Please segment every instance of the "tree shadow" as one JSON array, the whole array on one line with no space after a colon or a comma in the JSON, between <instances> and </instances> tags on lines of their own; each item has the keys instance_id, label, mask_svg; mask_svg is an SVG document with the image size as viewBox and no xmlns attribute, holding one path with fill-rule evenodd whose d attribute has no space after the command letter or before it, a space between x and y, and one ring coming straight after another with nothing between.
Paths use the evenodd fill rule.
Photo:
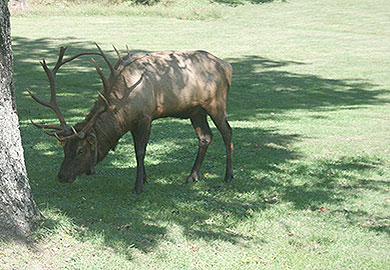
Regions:
<instances>
[{"instance_id":1,"label":"tree shadow","mask_svg":"<svg viewBox=\"0 0 390 270\"><path fill-rule=\"evenodd\" d=\"M378 85L373 84L359 79L330 79L308 74L301 74L279 70L277 68L293 65L304 65L306 63L290 61L275 61L254 55L236 58L226 59L233 65L233 83L232 90L229 94L229 111L231 118L239 120L245 120L260 119L264 117L269 117L269 113L282 113L288 111L301 109L309 111L321 111L336 110L342 108L352 109L369 105L379 105L389 103L388 99L380 98L380 95L388 94L390 90L378 89ZM249 108L244 110L241 108Z\"/></svg>"},{"instance_id":2,"label":"tree shadow","mask_svg":"<svg viewBox=\"0 0 390 270\"><path fill-rule=\"evenodd\" d=\"M302 139L299 134L284 134L276 129L249 126L252 120L269 119L271 113L282 113L298 109L310 111L335 110L339 108L385 104L389 102L378 96L388 91L374 89L375 85L359 80L334 80L312 75L288 72L277 69L290 65L303 65L304 63L289 61L277 61L253 55L227 60L233 64L234 76L228 102L228 120L248 123L248 125L232 127L235 146L234 158L235 180L229 185L222 182L224 167L224 144L216 129L211 128L215 136L202 167L203 176L201 181L190 186L183 183L195 159L197 140L189 121L166 119L154 121L146 159L149 181L143 194L136 196L132 193L135 176L135 164L130 135L125 135L120 141L116 152L108 156L98 167L98 174L79 179L72 185L59 184L53 179L62 160L61 150L55 144L55 140L44 137L43 133L28 123L28 119L41 119L48 123L57 123L54 113L38 105L23 91L28 86L43 99L49 99L47 78L37 62L48 54L49 67L55 62L58 51L48 39L31 40L14 36L15 77L18 108L27 167L33 192L38 205L61 210L79 227L74 233L81 239L87 239L94 234L103 235L108 246L117 249L118 242L148 252L152 251L160 239L172 239L167 228L177 225L188 238L219 239L237 244L243 238L250 237L229 229L233 220L243 220L258 212L283 202L292 203L297 210L316 209L324 203L341 204L351 193L351 189L345 187L345 181L362 189L383 189L388 187L388 183L371 181L363 184L356 175L349 179L341 172L354 170L360 173L376 167L382 161L341 159L335 163L325 160L317 164L299 164L300 154L289 147L292 143ZM63 68L58 75L59 103L64 109L63 114L72 124L81 121L93 104L101 85L100 79L88 58L81 58ZM63 41L69 46L69 55L88 50L95 50L91 44L84 42L74 42L71 37ZM373 230L389 233L388 224L379 221L387 217L378 217ZM293 179L307 178L312 182L297 184ZM96 59L103 70L107 70L102 59ZM329 172L332 168L338 172L335 176ZM110 52L110 60L115 59ZM278 165L285 165L285 170Z\"/></svg>"}]
</instances>

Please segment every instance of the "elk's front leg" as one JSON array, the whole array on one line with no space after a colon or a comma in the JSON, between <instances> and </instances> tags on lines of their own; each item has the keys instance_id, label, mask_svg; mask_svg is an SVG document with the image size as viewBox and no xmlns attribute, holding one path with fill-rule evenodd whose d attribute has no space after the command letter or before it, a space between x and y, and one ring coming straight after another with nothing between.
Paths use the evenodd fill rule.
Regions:
<instances>
[{"instance_id":1,"label":"elk's front leg","mask_svg":"<svg viewBox=\"0 0 390 270\"><path fill-rule=\"evenodd\" d=\"M132 132L133 137L136 156L137 164L137 174L135 186L135 192L138 194L143 191L143 186L146 181L146 176L144 162L145 153L148 140L149 140L150 132L151 121L145 121L140 122L137 126Z\"/></svg>"}]
</instances>

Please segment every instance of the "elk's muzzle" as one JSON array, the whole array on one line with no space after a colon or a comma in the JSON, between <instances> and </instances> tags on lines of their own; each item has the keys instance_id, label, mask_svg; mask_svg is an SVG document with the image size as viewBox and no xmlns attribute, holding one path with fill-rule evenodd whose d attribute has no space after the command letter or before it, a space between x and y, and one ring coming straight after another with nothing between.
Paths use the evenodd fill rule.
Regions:
<instances>
[{"instance_id":1,"label":"elk's muzzle","mask_svg":"<svg viewBox=\"0 0 390 270\"><path fill-rule=\"evenodd\" d=\"M72 183L76 180L77 176L66 176L62 173L60 171L57 176L58 181L62 183Z\"/></svg>"}]
</instances>

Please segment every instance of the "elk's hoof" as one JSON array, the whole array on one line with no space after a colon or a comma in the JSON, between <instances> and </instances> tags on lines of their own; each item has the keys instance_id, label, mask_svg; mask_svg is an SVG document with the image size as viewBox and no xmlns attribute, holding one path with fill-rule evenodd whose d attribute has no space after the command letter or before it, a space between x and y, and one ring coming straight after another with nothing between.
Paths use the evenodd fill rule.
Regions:
<instances>
[{"instance_id":1,"label":"elk's hoof","mask_svg":"<svg viewBox=\"0 0 390 270\"><path fill-rule=\"evenodd\" d=\"M192 183L198 181L198 177L192 176L193 175L189 176L185 182L188 183Z\"/></svg>"},{"instance_id":2,"label":"elk's hoof","mask_svg":"<svg viewBox=\"0 0 390 270\"><path fill-rule=\"evenodd\" d=\"M233 175L226 175L224 179L225 184L226 183L228 183L232 182L233 178L234 178Z\"/></svg>"},{"instance_id":3,"label":"elk's hoof","mask_svg":"<svg viewBox=\"0 0 390 270\"><path fill-rule=\"evenodd\" d=\"M142 193L143 191L143 187L135 187L134 189L134 193L137 194L137 195Z\"/></svg>"}]
</instances>

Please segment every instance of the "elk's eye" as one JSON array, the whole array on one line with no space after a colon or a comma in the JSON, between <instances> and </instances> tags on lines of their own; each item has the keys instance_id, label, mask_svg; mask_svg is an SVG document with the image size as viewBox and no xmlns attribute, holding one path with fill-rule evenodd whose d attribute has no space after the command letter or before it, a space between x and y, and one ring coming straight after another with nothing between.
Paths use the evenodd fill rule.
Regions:
<instances>
[{"instance_id":1,"label":"elk's eye","mask_svg":"<svg viewBox=\"0 0 390 270\"><path fill-rule=\"evenodd\" d=\"M79 149L78 153L80 154L84 153L84 149Z\"/></svg>"}]
</instances>

